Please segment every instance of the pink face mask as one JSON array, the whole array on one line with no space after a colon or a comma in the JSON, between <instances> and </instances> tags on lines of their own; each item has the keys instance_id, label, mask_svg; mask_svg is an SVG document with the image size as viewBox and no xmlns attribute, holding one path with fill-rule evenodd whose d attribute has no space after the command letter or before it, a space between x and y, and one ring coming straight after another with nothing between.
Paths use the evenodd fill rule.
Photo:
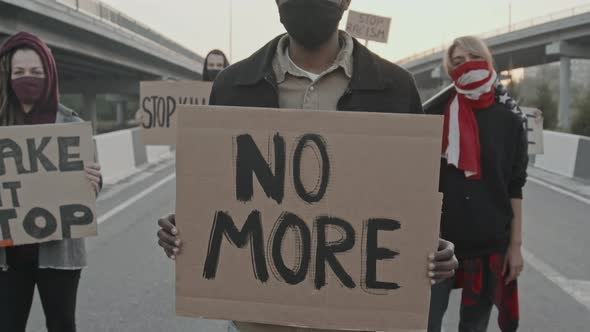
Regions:
<instances>
[{"instance_id":1,"label":"pink face mask","mask_svg":"<svg viewBox=\"0 0 590 332\"><path fill-rule=\"evenodd\" d=\"M12 80L12 88L17 97L22 104L28 105L32 105L36 103L41 97L45 89L45 78L31 77L20 77Z\"/></svg>"}]
</instances>

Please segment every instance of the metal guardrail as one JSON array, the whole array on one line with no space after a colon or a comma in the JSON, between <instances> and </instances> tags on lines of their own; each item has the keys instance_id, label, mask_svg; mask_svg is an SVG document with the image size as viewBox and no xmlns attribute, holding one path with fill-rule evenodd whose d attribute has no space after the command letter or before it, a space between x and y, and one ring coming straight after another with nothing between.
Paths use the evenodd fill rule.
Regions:
<instances>
[{"instance_id":1,"label":"metal guardrail","mask_svg":"<svg viewBox=\"0 0 590 332\"><path fill-rule=\"evenodd\" d=\"M571 17L585 13L590 11L590 4L586 4L546 15L538 17L515 23L505 27L486 32L477 36L483 39L487 39L519 30L521 30L557 20ZM403 64L442 52L450 46L450 42L442 44L444 45L421 52L399 60L395 63Z\"/></svg>"},{"instance_id":2,"label":"metal guardrail","mask_svg":"<svg viewBox=\"0 0 590 332\"><path fill-rule=\"evenodd\" d=\"M58 3L65 5L75 10L94 17L117 26L151 41L163 47L163 48L176 53L193 60L203 60L199 58L194 58L198 55L174 41L151 29L146 25L141 23L127 15L97 0L52 0Z\"/></svg>"}]
</instances>

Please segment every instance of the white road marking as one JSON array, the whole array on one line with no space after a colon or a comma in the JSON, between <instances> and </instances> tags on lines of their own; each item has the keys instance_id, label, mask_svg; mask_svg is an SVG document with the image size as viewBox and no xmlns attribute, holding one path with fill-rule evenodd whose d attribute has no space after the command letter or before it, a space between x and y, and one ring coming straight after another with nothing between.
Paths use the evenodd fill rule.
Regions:
<instances>
[{"instance_id":1,"label":"white road marking","mask_svg":"<svg viewBox=\"0 0 590 332\"><path fill-rule=\"evenodd\" d=\"M525 261L536 270L561 289L568 294L578 302L590 310L590 281L578 280L570 280L527 250L523 247L522 251ZM590 205L590 199L564 189L534 177L528 177L528 181L538 184L570 198L577 200L585 204Z\"/></svg>"},{"instance_id":2,"label":"white road marking","mask_svg":"<svg viewBox=\"0 0 590 332\"><path fill-rule=\"evenodd\" d=\"M148 170L144 168L140 168L135 174L139 174L131 181L127 183L122 183L109 190L106 194L99 195L98 202L103 201L112 197L118 193L152 176L156 173L168 167L174 163L174 159L172 159L165 162L161 165L159 165L153 169Z\"/></svg>"},{"instance_id":3,"label":"white road marking","mask_svg":"<svg viewBox=\"0 0 590 332\"><path fill-rule=\"evenodd\" d=\"M569 280L568 282L575 293L576 298L583 303L590 309L590 281L582 280Z\"/></svg>"},{"instance_id":4,"label":"white road marking","mask_svg":"<svg viewBox=\"0 0 590 332\"><path fill-rule=\"evenodd\" d=\"M98 218L97 223L100 224L116 215L149 194L153 192L159 188L163 185L176 178L176 173L170 175L149 187L144 190L136 195L128 199L106 213L102 215Z\"/></svg>"},{"instance_id":5,"label":"white road marking","mask_svg":"<svg viewBox=\"0 0 590 332\"><path fill-rule=\"evenodd\" d=\"M570 280L568 279L556 270L535 256L523 247L522 252L524 258L527 263L570 296L589 310L590 310L590 281L582 281Z\"/></svg>"},{"instance_id":6,"label":"white road marking","mask_svg":"<svg viewBox=\"0 0 590 332\"><path fill-rule=\"evenodd\" d=\"M578 280L570 280L541 260L524 248L522 250L523 256L527 263L583 306L590 310L590 281ZM98 225L111 218L170 181L176 178L176 174L172 174L161 180L134 196L128 199L98 218ZM578 200L582 202L590 205L590 200L578 195L569 192L540 180L533 178L529 178L530 181L547 187L557 192ZM132 182L135 183L139 182L139 180Z\"/></svg>"},{"instance_id":7,"label":"white road marking","mask_svg":"<svg viewBox=\"0 0 590 332\"><path fill-rule=\"evenodd\" d=\"M590 199L586 198L582 196L563 189L551 184L537 178L532 177L528 177L527 180L528 181L544 186L552 190L569 197L577 200L588 205L590 205Z\"/></svg>"}]
</instances>

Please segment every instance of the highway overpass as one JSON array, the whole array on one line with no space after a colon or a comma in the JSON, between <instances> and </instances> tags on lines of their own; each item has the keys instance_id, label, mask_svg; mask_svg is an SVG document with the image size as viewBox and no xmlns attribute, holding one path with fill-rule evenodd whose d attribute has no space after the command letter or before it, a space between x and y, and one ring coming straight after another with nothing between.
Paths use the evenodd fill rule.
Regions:
<instances>
[{"instance_id":1,"label":"highway overpass","mask_svg":"<svg viewBox=\"0 0 590 332\"><path fill-rule=\"evenodd\" d=\"M60 78L61 94L79 94L84 96L84 110L86 119L96 119L95 103L97 94L129 95L139 96L139 81L161 79L199 79L202 73L203 57L170 40L131 18L99 2L92 0L0 0L0 43L9 36L19 31L28 31L41 37L51 48L57 62Z\"/></svg>"},{"instance_id":2,"label":"highway overpass","mask_svg":"<svg viewBox=\"0 0 590 332\"><path fill-rule=\"evenodd\" d=\"M569 110L570 98L571 59L590 59L590 6L582 6L544 17L521 23L512 26L483 36L492 51L499 71L517 68L533 66L560 61L560 83L559 118L561 127L569 127L570 121L570 114ZM420 89L433 89L449 82L442 68L443 48L437 48L397 61L403 66L414 74Z\"/></svg>"}]
</instances>

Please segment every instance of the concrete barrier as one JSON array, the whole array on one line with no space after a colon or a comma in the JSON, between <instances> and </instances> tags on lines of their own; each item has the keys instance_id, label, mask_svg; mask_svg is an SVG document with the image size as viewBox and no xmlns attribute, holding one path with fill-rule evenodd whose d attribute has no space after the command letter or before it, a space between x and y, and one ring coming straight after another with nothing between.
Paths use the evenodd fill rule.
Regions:
<instances>
[{"instance_id":1,"label":"concrete barrier","mask_svg":"<svg viewBox=\"0 0 590 332\"><path fill-rule=\"evenodd\" d=\"M575 135L549 131L544 131L544 154L536 156L534 166L541 169L557 174L571 178L578 178L590 180L590 138Z\"/></svg>"},{"instance_id":2,"label":"concrete barrier","mask_svg":"<svg viewBox=\"0 0 590 332\"><path fill-rule=\"evenodd\" d=\"M575 177L581 178L583 179L590 180L590 137L580 137L580 139L578 147L578 151L575 170L574 173Z\"/></svg>"},{"instance_id":3,"label":"concrete barrier","mask_svg":"<svg viewBox=\"0 0 590 332\"><path fill-rule=\"evenodd\" d=\"M142 142L142 141L139 128L136 128L131 130L132 137L134 149L134 153L135 163L136 166L144 164L148 162L147 151L145 146Z\"/></svg>"},{"instance_id":4,"label":"concrete barrier","mask_svg":"<svg viewBox=\"0 0 590 332\"><path fill-rule=\"evenodd\" d=\"M140 133L138 128L133 128L99 135L95 136L95 142L97 153L97 158L102 167L103 181L106 184L112 184L136 172L139 167L147 163L154 163L166 158L171 158L171 148L168 146L145 146L141 140Z\"/></svg>"},{"instance_id":5,"label":"concrete barrier","mask_svg":"<svg viewBox=\"0 0 590 332\"><path fill-rule=\"evenodd\" d=\"M146 147L147 153L147 161L148 163L152 163L157 162L157 161L170 155L171 151L170 147L168 146L148 146Z\"/></svg>"},{"instance_id":6,"label":"concrete barrier","mask_svg":"<svg viewBox=\"0 0 590 332\"><path fill-rule=\"evenodd\" d=\"M101 135L95 136L98 160L102 167L103 179L104 183L113 183L115 179L124 177L135 171L135 162L133 142L131 130L122 130Z\"/></svg>"},{"instance_id":7,"label":"concrete barrier","mask_svg":"<svg viewBox=\"0 0 590 332\"><path fill-rule=\"evenodd\" d=\"M166 158L172 158L174 151L173 147L167 146L145 146L141 140L139 129L135 128L95 136L98 160L102 167L103 181L108 184L113 183L136 172L138 167L147 163L154 163ZM536 156L533 165L538 168L570 178L578 178L590 180L590 138L568 134L549 131L544 131L544 138L545 154Z\"/></svg>"},{"instance_id":8,"label":"concrete barrier","mask_svg":"<svg viewBox=\"0 0 590 332\"><path fill-rule=\"evenodd\" d=\"M549 131L544 131L544 145L545 149L543 155L538 155L535 162L536 167L558 174L569 177L574 177L574 173L579 140L579 136Z\"/></svg>"}]
</instances>

